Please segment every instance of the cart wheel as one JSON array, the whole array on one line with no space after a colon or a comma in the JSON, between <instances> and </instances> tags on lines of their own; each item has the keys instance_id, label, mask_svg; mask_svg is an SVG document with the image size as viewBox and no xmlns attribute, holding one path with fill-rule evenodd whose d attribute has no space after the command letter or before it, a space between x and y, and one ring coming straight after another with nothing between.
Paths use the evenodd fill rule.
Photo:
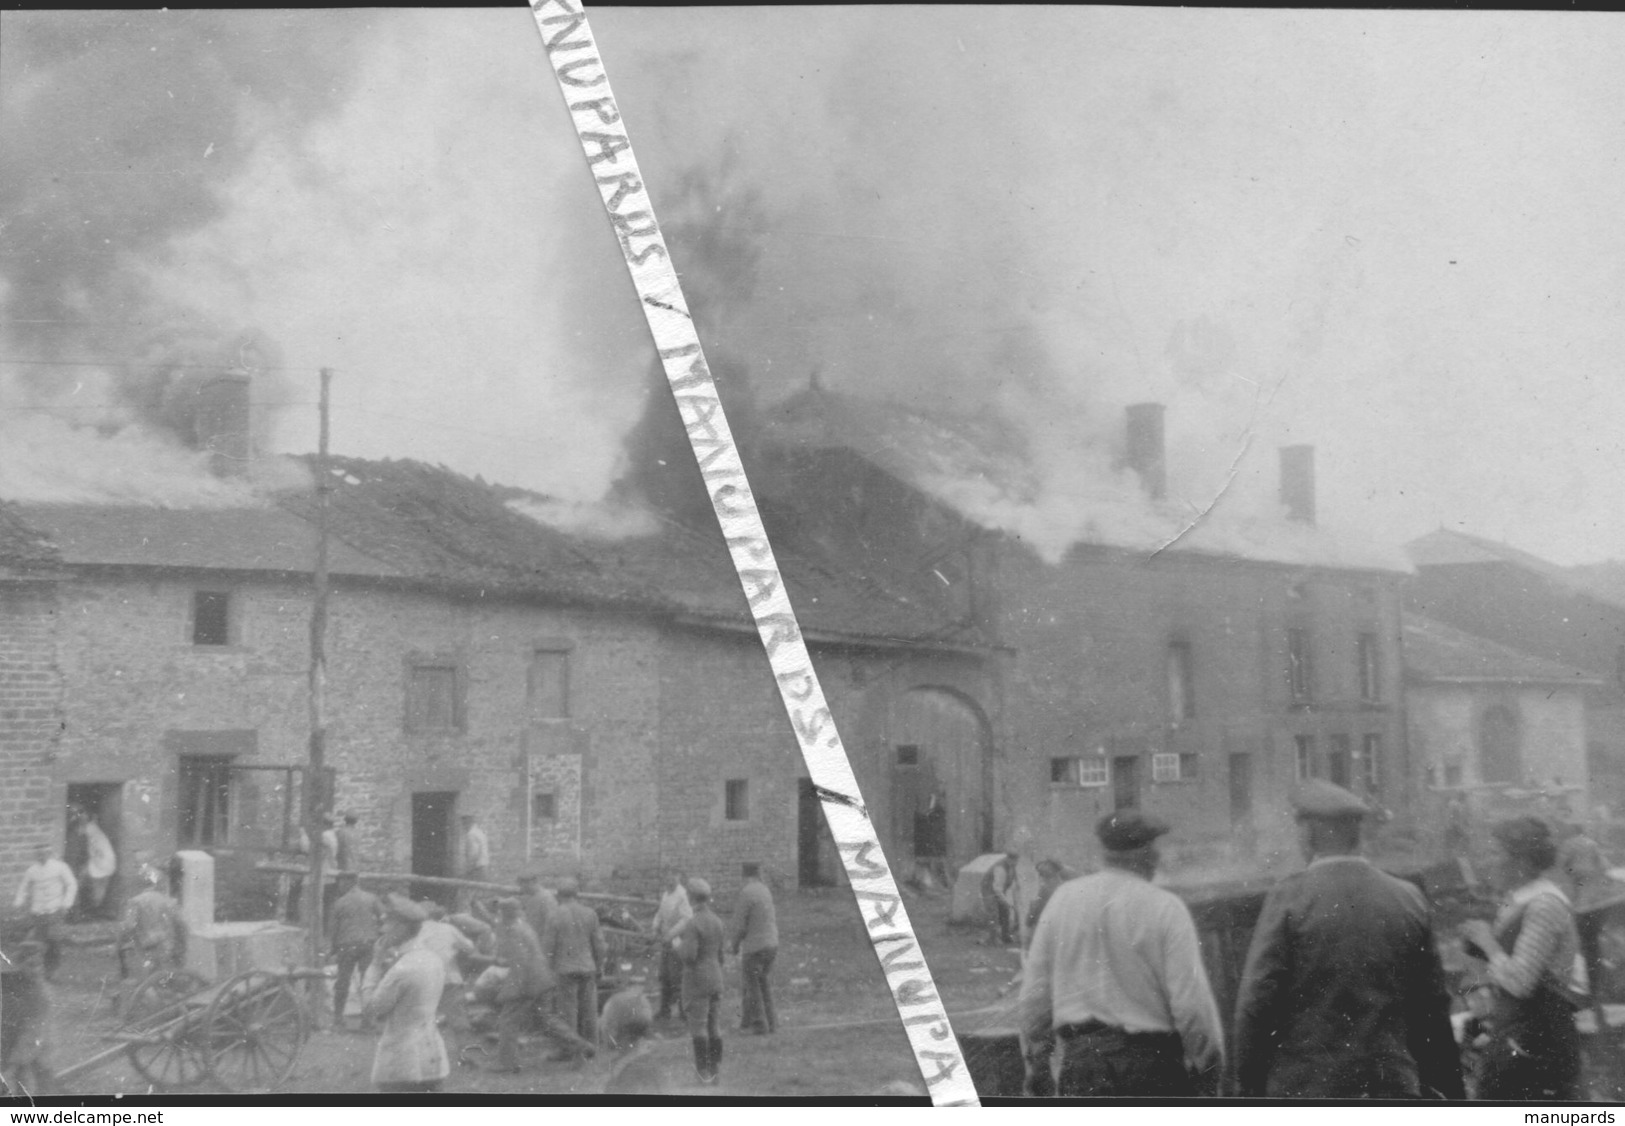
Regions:
<instances>
[{"instance_id":1,"label":"cart wheel","mask_svg":"<svg viewBox=\"0 0 1625 1126\"><path fill-rule=\"evenodd\" d=\"M124 1005L123 1031L149 1035L151 1041L127 1044L126 1055L139 1073L156 1088L172 1089L196 1085L207 1075L206 1063L195 1041L195 1019L187 1016L186 1000L207 988L207 982L197 974L177 969L155 971L141 981Z\"/></svg>"},{"instance_id":2,"label":"cart wheel","mask_svg":"<svg viewBox=\"0 0 1625 1126\"><path fill-rule=\"evenodd\" d=\"M239 975L224 985L204 1013L202 1035L210 1073L223 1089L233 1092L271 1091L286 1080L292 1072L309 1029L304 1010L290 979L278 974L255 970Z\"/></svg>"}]
</instances>

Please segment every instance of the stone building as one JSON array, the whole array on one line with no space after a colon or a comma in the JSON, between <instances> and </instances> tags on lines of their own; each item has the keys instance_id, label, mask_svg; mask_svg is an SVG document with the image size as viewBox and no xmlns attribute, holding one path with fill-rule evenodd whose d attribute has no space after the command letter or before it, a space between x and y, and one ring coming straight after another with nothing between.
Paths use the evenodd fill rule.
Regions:
<instances>
[{"instance_id":1,"label":"stone building","mask_svg":"<svg viewBox=\"0 0 1625 1126\"><path fill-rule=\"evenodd\" d=\"M1548 802L1567 806L1572 814L1583 817L1590 811L1586 696L1601 687L1600 679L1582 671L1521 652L1414 613L1404 614L1408 734L1427 804L1438 815L1424 818L1436 838L1443 830L1446 804L1458 794L1481 823Z\"/></svg>"},{"instance_id":2,"label":"stone building","mask_svg":"<svg viewBox=\"0 0 1625 1126\"><path fill-rule=\"evenodd\" d=\"M1096 848L1091 826L1113 808L1140 807L1167 816L1177 826L1166 851L1191 876L1250 870L1295 848L1288 793L1305 776L1325 777L1364 792L1397 814L1396 833L1409 825L1411 788L1402 717L1400 590L1409 568L1399 553L1351 543L1315 525L1312 453L1304 446L1282 451L1284 515L1269 520L1192 522L1165 500L1161 407L1133 406L1119 454L1130 487L1108 495L1080 541L1044 557L1020 534L968 519L950 498L986 494L1021 496L1028 462L1017 438L992 423L845 397L814 385L781 405L771 423L772 448L752 468L758 494L799 498L794 527L847 544L852 558L935 578L954 601L959 621L989 639L1000 651L997 696L985 705L964 702L984 749L991 832L984 840L999 847L1025 829L1036 853L1088 864ZM873 770L890 758L892 802L912 800L908 777L919 751L902 744L864 748ZM896 821L889 849L907 855Z\"/></svg>"},{"instance_id":3,"label":"stone building","mask_svg":"<svg viewBox=\"0 0 1625 1126\"><path fill-rule=\"evenodd\" d=\"M744 859L760 860L781 878L813 883L835 880L838 865L720 534L652 517L629 529L566 532L533 514L544 499L415 463L333 460L326 714L334 810L356 812L368 867L436 876L454 870L459 815L476 814L490 838L496 875L525 869L642 876L672 862L731 886ZM51 577L6 576L10 650L4 691L27 698L3 765L24 778L5 792L29 830L4 840L2 881L18 875L29 840L61 838L69 804L97 811L122 855L198 846L214 853L225 881L246 884L252 863L295 842L309 736L307 684L315 534L309 487L247 507L208 508L19 504L8 510L8 543L51 545ZM860 574L813 542L774 544L837 718L852 743L907 741L918 705L938 691L988 694L985 647L952 629L934 593L870 568Z\"/></svg>"},{"instance_id":4,"label":"stone building","mask_svg":"<svg viewBox=\"0 0 1625 1126\"><path fill-rule=\"evenodd\" d=\"M1526 654L1582 671L1593 679L1585 686L1587 773L1591 798L1614 809L1625 807L1625 637L1625 602L1588 582L1583 575L1495 541L1441 529L1407 544L1417 575L1407 594L1407 606L1418 613Z\"/></svg>"}]
</instances>

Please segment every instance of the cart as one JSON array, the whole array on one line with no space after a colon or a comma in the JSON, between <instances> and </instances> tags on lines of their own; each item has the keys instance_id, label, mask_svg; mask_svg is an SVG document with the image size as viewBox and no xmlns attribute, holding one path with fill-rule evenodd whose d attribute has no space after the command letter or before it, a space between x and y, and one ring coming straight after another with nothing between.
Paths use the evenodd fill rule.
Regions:
<instances>
[{"instance_id":1,"label":"cart","mask_svg":"<svg viewBox=\"0 0 1625 1126\"><path fill-rule=\"evenodd\" d=\"M156 1088L173 1090L212 1082L225 1091L237 1093L273 1091L290 1077L311 1027L300 992L302 983L326 977L324 970L289 969L282 971L248 970L214 987L194 973L180 969L161 969L144 978L127 999L119 1028L103 1036L117 1046L57 1073L61 1080L89 1070L121 1053Z\"/></svg>"}]
</instances>

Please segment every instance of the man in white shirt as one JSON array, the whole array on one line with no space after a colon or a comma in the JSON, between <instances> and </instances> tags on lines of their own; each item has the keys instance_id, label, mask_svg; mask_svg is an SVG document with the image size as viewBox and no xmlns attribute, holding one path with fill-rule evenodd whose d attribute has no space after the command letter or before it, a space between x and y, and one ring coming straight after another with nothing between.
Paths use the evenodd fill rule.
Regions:
<instances>
[{"instance_id":1,"label":"man in white shirt","mask_svg":"<svg viewBox=\"0 0 1625 1126\"><path fill-rule=\"evenodd\" d=\"M489 882L490 850L487 836L471 813L460 817L463 830L462 851L462 878L479 882ZM464 889L460 896L461 904L465 909L475 893L473 889Z\"/></svg>"},{"instance_id":2,"label":"man in white shirt","mask_svg":"<svg viewBox=\"0 0 1625 1126\"><path fill-rule=\"evenodd\" d=\"M659 1009L654 1019L665 1020L670 1018L673 1005L677 1006L678 1016L682 1015L681 996L682 962L670 944L683 927L694 915L684 882L684 873L674 867L667 872L668 883L651 926L661 943L662 953L659 973L660 987Z\"/></svg>"},{"instance_id":3,"label":"man in white shirt","mask_svg":"<svg viewBox=\"0 0 1625 1126\"><path fill-rule=\"evenodd\" d=\"M79 828L86 840L88 857L85 869L86 897L92 913L101 913L111 878L117 870L117 856L113 845L92 814L87 814Z\"/></svg>"},{"instance_id":4,"label":"man in white shirt","mask_svg":"<svg viewBox=\"0 0 1625 1126\"><path fill-rule=\"evenodd\" d=\"M77 898L78 882L68 865L55 856L51 845L42 843L36 847L36 862L27 869L14 899L14 908L25 908L32 922L36 939L44 944L44 971L47 981L52 978L60 962L60 922Z\"/></svg>"},{"instance_id":5,"label":"man in white shirt","mask_svg":"<svg viewBox=\"0 0 1625 1126\"><path fill-rule=\"evenodd\" d=\"M1108 1097L1216 1094L1224 1060L1221 1020L1201 958L1195 926L1187 906L1173 894L1150 883L1160 859L1155 840L1170 829L1166 823L1131 809L1108 814L1097 826L1106 865L1102 871L1059 886L1038 921L1023 974L1021 1005L1029 1094ZM1056 1038L1062 1043L1058 1087L1051 1068Z\"/></svg>"}]
</instances>

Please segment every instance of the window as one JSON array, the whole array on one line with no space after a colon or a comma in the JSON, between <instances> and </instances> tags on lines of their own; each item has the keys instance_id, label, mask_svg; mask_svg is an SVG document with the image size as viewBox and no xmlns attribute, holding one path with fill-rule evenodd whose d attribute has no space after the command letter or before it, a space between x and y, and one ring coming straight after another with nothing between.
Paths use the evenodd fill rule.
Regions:
<instances>
[{"instance_id":1,"label":"window","mask_svg":"<svg viewBox=\"0 0 1625 1126\"><path fill-rule=\"evenodd\" d=\"M533 652L527 675L527 700L529 716L533 720L563 719L569 717L569 651L562 647L539 647Z\"/></svg>"},{"instance_id":2,"label":"window","mask_svg":"<svg viewBox=\"0 0 1625 1126\"><path fill-rule=\"evenodd\" d=\"M557 794L553 791L537 791L532 794L532 822L553 821L557 819Z\"/></svg>"},{"instance_id":3,"label":"window","mask_svg":"<svg viewBox=\"0 0 1625 1126\"><path fill-rule=\"evenodd\" d=\"M1299 735L1295 737L1296 755L1296 776L1299 783L1315 776L1314 761L1315 740L1313 736L1305 735Z\"/></svg>"},{"instance_id":4,"label":"window","mask_svg":"<svg viewBox=\"0 0 1625 1126\"><path fill-rule=\"evenodd\" d=\"M898 745L896 749L896 761L898 766L917 766L919 762L919 747L915 745Z\"/></svg>"},{"instance_id":5,"label":"window","mask_svg":"<svg viewBox=\"0 0 1625 1126\"><path fill-rule=\"evenodd\" d=\"M452 732L462 730L463 724L460 669L454 662L415 662L409 667L406 721L408 730L415 732Z\"/></svg>"},{"instance_id":6,"label":"window","mask_svg":"<svg viewBox=\"0 0 1625 1126\"><path fill-rule=\"evenodd\" d=\"M1287 630L1288 652L1288 679L1289 693L1293 704L1306 703L1311 699L1312 678L1310 638L1308 629L1296 628Z\"/></svg>"},{"instance_id":7,"label":"window","mask_svg":"<svg viewBox=\"0 0 1625 1126\"><path fill-rule=\"evenodd\" d=\"M1351 754L1351 744L1349 736L1345 734L1334 734L1329 737L1329 748L1327 758L1327 770L1328 780L1334 784L1348 789L1351 784L1350 762Z\"/></svg>"},{"instance_id":8,"label":"window","mask_svg":"<svg viewBox=\"0 0 1625 1126\"><path fill-rule=\"evenodd\" d=\"M1072 786L1105 786L1108 781L1107 759L1100 755L1053 757L1050 761L1052 784Z\"/></svg>"},{"instance_id":9,"label":"window","mask_svg":"<svg viewBox=\"0 0 1625 1126\"><path fill-rule=\"evenodd\" d=\"M730 821L743 821L748 819L748 780L740 779L725 780L724 809L724 819Z\"/></svg>"},{"instance_id":10,"label":"window","mask_svg":"<svg viewBox=\"0 0 1625 1126\"><path fill-rule=\"evenodd\" d=\"M1152 779L1153 783L1178 782L1181 777L1180 773L1181 757L1178 753L1154 753L1152 757Z\"/></svg>"},{"instance_id":11,"label":"window","mask_svg":"<svg viewBox=\"0 0 1625 1126\"><path fill-rule=\"evenodd\" d=\"M1361 777L1364 790L1370 796L1381 796L1381 754L1382 736L1377 734L1363 735L1361 757Z\"/></svg>"},{"instance_id":12,"label":"window","mask_svg":"<svg viewBox=\"0 0 1625 1126\"><path fill-rule=\"evenodd\" d=\"M1357 652L1360 700L1367 702L1378 702L1381 698L1381 675L1380 652L1377 635L1373 633L1360 633L1357 640Z\"/></svg>"},{"instance_id":13,"label":"window","mask_svg":"<svg viewBox=\"0 0 1625 1126\"><path fill-rule=\"evenodd\" d=\"M1176 640L1168 645L1166 656L1166 673L1170 722L1175 726L1195 717L1196 711L1193 680L1192 651L1188 641Z\"/></svg>"},{"instance_id":14,"label":"window","mask_svg":"<svg viewBox=\"0 0 1625 1126\"><path fill-rule=\"evenodd\" d=\"M1199 755L1192 753L1180 753L1179 758L1179 768L1181 780L1192 781L1199 777Z\"/></svg>"},{"instance_id":15,"label":"window","mask_svg":"<svg viewBox=\"0 0 1625 1126\"><path fill-rule=\"evenodd\" d=\"M227 843L230 818L230 756L216 755L180 755L179 760L178 793L178 841L182 848L207 848Z\"/></svg>"},{"instance_id":16,"label":"window","mask_svg":"<svg viewBox=\"0 0 1625 1126\"><path fill-rule=\"evenodd\" d=\"M225 646L230 644L230 593L219 591L194 591L192 606L192 644L199 646Z\"/></svg>"}]
</instances>

